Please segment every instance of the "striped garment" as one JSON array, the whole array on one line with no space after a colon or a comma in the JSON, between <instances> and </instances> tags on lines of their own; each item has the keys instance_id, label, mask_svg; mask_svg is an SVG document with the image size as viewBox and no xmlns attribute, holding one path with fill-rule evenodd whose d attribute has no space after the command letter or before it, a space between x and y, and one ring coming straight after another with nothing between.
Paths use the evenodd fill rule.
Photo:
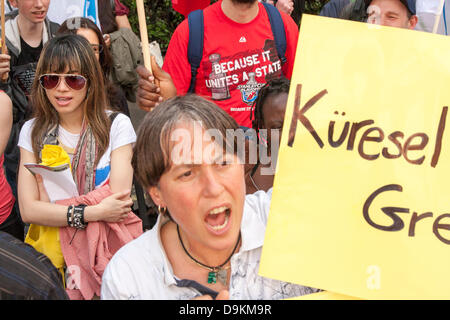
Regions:
<instances>
[{"instance_id":1,"label":"striped garment","mask_svg":"<svg viewBox=\"0 0 450 320\"><path fill-rule=\"evenodd\" d=\"M4 232L0 232L0 300L20 300L24 299L29 300L66 300L68 297L63 287L61 277L59 273L46 256L38 252L32 247Z\"/></svg>"}]
</instances>

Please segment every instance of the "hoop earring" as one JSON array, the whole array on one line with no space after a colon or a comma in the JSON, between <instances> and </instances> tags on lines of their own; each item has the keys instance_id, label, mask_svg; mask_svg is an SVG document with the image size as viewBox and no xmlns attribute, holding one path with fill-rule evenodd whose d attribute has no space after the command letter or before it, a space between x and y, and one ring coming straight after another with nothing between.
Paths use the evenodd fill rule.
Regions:
<instances>
[{"instance_id":1,"label":"hoop earring","mask_svg":"<svg viewBox=\"0 0 450 320\"><path fill-rule=\"evenodd\" d=\"M159 204L158 206L158 210L159 214L163 216L167 212L167 208L165 207L161 207Z\"/></svg>"}]
</instances>

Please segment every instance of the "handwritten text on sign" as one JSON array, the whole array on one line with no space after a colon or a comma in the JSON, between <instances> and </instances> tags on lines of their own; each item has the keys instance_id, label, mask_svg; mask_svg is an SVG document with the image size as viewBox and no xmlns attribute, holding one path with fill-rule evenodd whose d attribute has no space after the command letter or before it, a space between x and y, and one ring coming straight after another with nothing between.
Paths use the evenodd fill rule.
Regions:
<instances>
[{"instance_id":1,"label":"handwritten text on sign","mask_svg":"<svg viewBox=\"0 0 450 320\"><path fill-rule=\"evenodd\" d=\"M450 63L450 43L446 37L396 28L380 27L373 28L363 23L305 15L302 22L280 146L271 205L260 266L260 275L363 299L450 299L448 271L450 267L449 245L450 241L450 156L448 122Z\"/></svg>"},{"instance_id":2,"label":"handwritten text on sign","mask_svg":"<svg viewBox=\"0 0 450 320\"><path fill-rule=\"evenodd\" d=\"M342 131L338 134L339 138L335 141L335 134L336 120L329 121L327 140L330 147L339 148L347 139L346 150L353 151L356 142L358 131L362 131L357 148L359 156L366 160L372 161L378 159L381 155L387 159L395 159L403 156L407 163L414 165L423 165L427 155L413 158L409 155L409 151L425 151L430 139L429 134L421 132L415 133L408 137L400 130L394 131L387 136L387 141L396 152L392 152L389 146L380 147L380 152L373 154L364 153L364 145L369 142L382 144L385 140L385 133L383 129L374 125L374 120L369 119L356 122L345 121ZM327 94L327 90L323 90L307 101L301 110L301 91L302 85L298 84L296 88L295 101L289 132L288 146L292 148L295 138L298 121L306 128L316 142L319 148L324 148L324 142L305 113L322 97ZM404 222L398 213L410 213L410 208L394 207L381 207L382 212L392 219L392 224L387 226L375 223L370 217L369 208L375 197L386 191L403 191L403 186L396 184L384 185L372 193L364 203L363 216L369 225L377 229L385 231L401 231L404 227ZM442 146L442 141L446 123L448 107L444 106L437 126L434 146L430 164L433 168L437 167ZM450 214L446 213L438 216L432 226L432 231L440 241L450 245L450 240L441 235L439 229L450 230L450 224L439 223L445 218L450 218ZM413 212L410 222L408 236L414 237L416 223L423 219L434 217L432 212L419 213ZM336 110L333 114L340 114ZM347 115L343 111L342 116Z\"/></svg>"}]
</instances>

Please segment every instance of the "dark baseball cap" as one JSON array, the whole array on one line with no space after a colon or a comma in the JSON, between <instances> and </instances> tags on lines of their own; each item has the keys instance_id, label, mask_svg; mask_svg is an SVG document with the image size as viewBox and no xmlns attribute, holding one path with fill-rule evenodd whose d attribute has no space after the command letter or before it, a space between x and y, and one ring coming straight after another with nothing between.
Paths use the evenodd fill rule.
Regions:
<instances>
[{"instance_id":1,"label":"dark baseball cap","mask_svg":"<svg viewBox=\"0 0 450 320\"><path fill-rule=\"evenodd\" d=\"M409 11L412 15L416 15L416 0L400 0L402 3Z\"/></svg>"}]
</instances>

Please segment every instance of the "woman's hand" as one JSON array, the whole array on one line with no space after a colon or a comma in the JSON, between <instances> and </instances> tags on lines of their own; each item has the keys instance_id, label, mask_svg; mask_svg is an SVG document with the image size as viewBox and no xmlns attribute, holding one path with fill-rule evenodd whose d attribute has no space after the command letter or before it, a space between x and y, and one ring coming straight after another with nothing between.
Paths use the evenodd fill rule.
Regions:
<instances>
[{"instance_id":1,"label":"woman's hand","mask_svg":"<svg viewBox=\"0 0 450 320\"><path fill-rule=\"evenodd\" d=\"M124 221L128 216L128 214L131 210L133 203L132 199L130 197L130 189L125 191L115 193L108 197L104 199L98 204L94 206L90 206L85 209L85 220L89 222L90 221L121 222Z\"/></svg>"}]
</instances>

